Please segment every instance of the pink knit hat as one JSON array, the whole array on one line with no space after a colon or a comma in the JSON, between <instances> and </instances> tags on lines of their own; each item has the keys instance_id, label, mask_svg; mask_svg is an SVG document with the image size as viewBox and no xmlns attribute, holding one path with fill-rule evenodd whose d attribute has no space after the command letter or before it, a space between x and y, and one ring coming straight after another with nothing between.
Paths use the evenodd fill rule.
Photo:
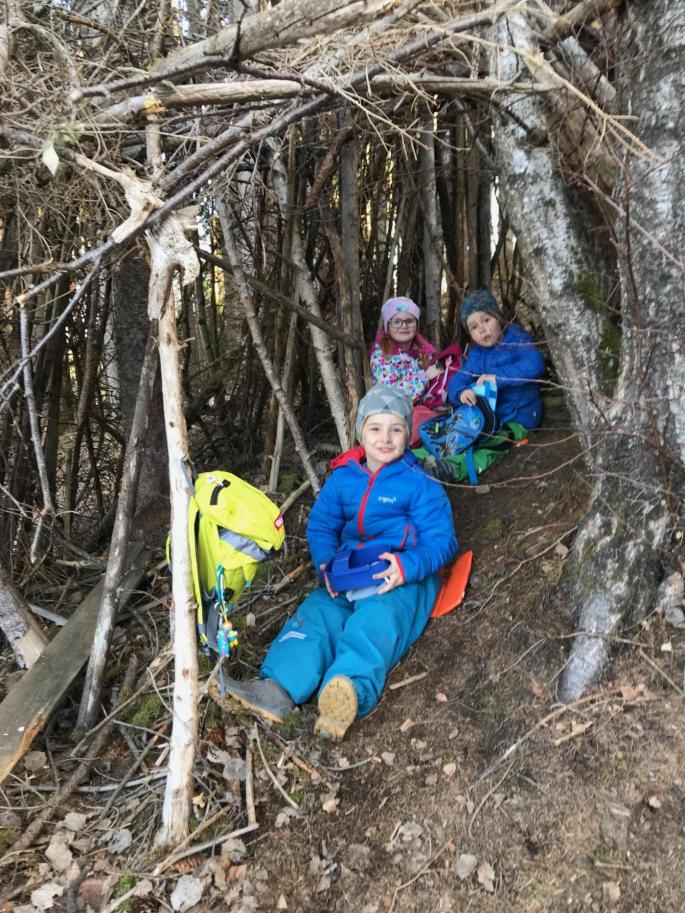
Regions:
<instances>
[{"instance_id":1,"label":"pink knit hat","mask_svg":"<svg viewBox=\"0 0 685 913\"><path fill-rule=\"evenodd\" d=\"M420 309L413 300L407 297L400 296L388 299L382 306L381 314L383 322L384 330L387 332L388 323L392 317L399 313L409 314L419 320L421 313Z\"/></svg>"}]
</instances>

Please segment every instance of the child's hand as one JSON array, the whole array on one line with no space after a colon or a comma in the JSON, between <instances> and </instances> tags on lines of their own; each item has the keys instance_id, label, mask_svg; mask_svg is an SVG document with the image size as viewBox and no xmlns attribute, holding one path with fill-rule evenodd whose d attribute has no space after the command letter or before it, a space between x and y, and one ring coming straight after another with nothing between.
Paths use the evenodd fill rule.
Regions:
<instances>
[{"instance_id":1,"label":"child's hand","mask_svg":"<svg viewBox=\"0 0 685 913\"><path fill-rule=\"evenodd\" d=\"M482 385L487 382L492 383L496 383L496 376L493 374L484 374L479 377L477 381L477 385Z\"/></svg>"},{"instance_id":2,"label":"child's hand","mask_svg":"<svg viewBox=\"0 0 685 913\"><path fill-rule=\"evenodd\" d=\"M339 594L333 590L330 585L329 580L325 571L326 566L326 562L320 563L320 571L321 569L326 590L331 598L335 599Z\"/></svg>"},{"instance_id":3,"label":"child's hand","mask_svg":"<svg viewBox=\"0 0 685 913\"><path fill-rule=\"evenodd\" d=\"M476 405L477 398L475 392L470 388L463 391L460 395L459 400L464 404L472 405Z\"/></svg>"},{"instance_id":4,"label":"child's hand","mask_svg":"<svg viewBox=\"0 0 685 913\"><path fill-rule=\"evenodd\" d=\"M390 565L387 569L374 575L374 579L380 579L385 580L377 595L382 595L404 584L402 573L400 569L397 557L394 553L386 552L379 555L379 558L389 561Z\"/></svg>"}]
</instances>

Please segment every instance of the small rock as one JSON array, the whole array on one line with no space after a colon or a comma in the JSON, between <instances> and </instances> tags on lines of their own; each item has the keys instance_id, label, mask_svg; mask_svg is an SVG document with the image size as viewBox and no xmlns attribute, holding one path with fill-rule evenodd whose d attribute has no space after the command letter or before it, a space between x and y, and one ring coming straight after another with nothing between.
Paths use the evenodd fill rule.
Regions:
<instances>
[{"instance_id":1,"label":"small rock","mask_svg":"<svg viewBox=\"0 0 685 913\"><path fill-rule=\"evenodd\" d=\"M223 843L221 847L221 855L224 859L228 859L231 863L235 864L240 863L246 854L246 847L244 842L237 838L230 838Z\"/></svg>"},{"instance_id":2,"label":"small rock","mask_svg":"<svg viewBox=\"0 0 685 913\"><path fill-rule=\"evenodd\" d=\"M66 840L66 835L62 832L57 832L53 836L45 853L46 857L55 871L61 873L66 872L69 868L73 860L73 855L67 845Z\"/></svg>"},{"instance_id":3,"label":"small rock","mask_svg":"<svg viewBox=\"0 0 685 913\"><path fill-rule=\"evenodd\" d=\"M389 766L393 766L395 759L395 753L387 751L381 754L381 757L384 763Z\"/></svg>"},{"instance_id":4,"label":"small rock","mask_svg":"<svg viewBox=\"0 0 685 913\"><path fill-rule=\"evenodd\" d=\"M182 875L171 894L170 899L171 904L174 910L181 913L198 903L202 896L204 888L203 883L196 877L189 875Z\"/></svg>"},{"instance_id":5,"label":"small rock","mask_svg":"<svg viewBox=\"0 0 685 913\"><path fill-rule=\"evenodd\" d=\"M21 820L18 814L12 811L0 811L0 828L17 828L21 826Z\"/></svg>"},{"instance_id":6,"label":"small rock","mask_svg":"<svg viewBox=\"0 0 685 913\"><path fill-rule=\"evenodd\" d=\"M685 627L685 614L682 609L675 607L670 607L666 609L665 615L665 619L667 623L674 627L679 628Z\"/></svg>"},{"instance_id":7,"label":"small rock","mask_svg":"<svg viewBox=\"0 0 685 913\"><path fill-rule=\"evenodd\" d=\"M600 824L600 834L604 843L611 848L614 848L621 852L625 852L627 846L630 810L623 806L618 804L614 804L609 806L608 812Z\"/></svg>"},{"instance_id":8,"label":"small rock","mask_svg":"<svg viewBox=\"0 0 685 913\"><path fill-rule=\"evenodd\" d=\"M409 731L415 724L411 718L409 718L404 721L400 727L400 732L405 733Z\"/></svg>"},{"instance_id":9,"label":"small rock","mask_svg":"<svg viewBox=\"0 0 685 913\"><path fill-rule=\"evenodd\" d=\"M288 905L285 897L282 893L278 898L277 905L277 910L288 910Z\"/></svg>"},{"instance_id":10,"label":"small rock","mask_svg":"<svg viewBox=\"0 0 685 913\"><path fill-rule=\"evenodd\" d=\"M30 751L24 756L23 763L26 770L32 773L35 773L44 768L47 762L47 757L44 751Z\"/></svg>"},{"instance_id":11,"label":"small rock","mask_svg":"<svg viewBox=\"0 0 685 913\"><path fill-rule=\"evenodd\" d=\"M435 694L435 698L438 703L445 703L448 701L448 697L443 693L439 692Z\"/></svg>"},{"instance_id":12,"label":"small rock","mask_svg":"<svg viewBox=\"0 0 685 913\"><path fill-rule=\"evenodd\" d=\"M452 777L455 775L457 767L456 763L450 762L443 766L443 772L446 777Z\"/></svg>"},{"instance_id":13,"label":"small rock","mask_svg":"<svg viewBox=\"0 0 685 913\"><path fill-rule=\"evenodd\" d=\"M605 882L602 887L602 893L604 902L609 905L614 905L619 901L621 894L619 884L615 882Z\"/></svg>"},{"instance_id":14,"label":"small rock","mask_svg":"<svg viewBox=\"0 0 685 913\"><path fill-rule=\"evenodd\" d=\"M436 786L438 779L437 773L431 773L426 776L424 782L426 786Z\"/></svg>"},{"instance_id":15,"label":"small rock","mask_svg":"<svg viewBox=\"0 0 685 913\"><path fill-rule=\"evenodd\" d=\"M554 554L561 558L563 560L568 555L569 551L568 547L562 543L558 543L554 549Z\"/></svg>"},{"instance_id":16,"label":"small rock","mask_svg":"<svg viewBox=\"0 0 685 913\"><path fill-rule=\"evenodd\" d=\"M461 854L456 865L456 873L459 879L463 881L469 878L477 868L478 862L477 857L471 854Z\"/></svg>"}]
</instances>

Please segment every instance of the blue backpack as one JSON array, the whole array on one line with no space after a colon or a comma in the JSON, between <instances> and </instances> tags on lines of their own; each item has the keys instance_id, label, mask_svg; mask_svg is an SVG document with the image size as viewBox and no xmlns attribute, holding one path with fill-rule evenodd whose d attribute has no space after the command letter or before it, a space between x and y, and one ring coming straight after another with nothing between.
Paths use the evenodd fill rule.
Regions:
<instances>
[{"instance_id":1,"label":"blue backpack","mask_svg":"<svg viewBox=\"0 0 685 913\"><path fill-rule=\"evenodd\" d=\"M476 393L476 405L460 404L444 416L428 420L421 424L419 432L424 448L433 456L440 459L464 453L470 482L473 486L477 484L477 475L473 451L476 446L481 446L499 431L500 423L496 415L497 388L495 383L487 382L482 385L474 385L470 388Z\"/></svg>"}]
</instances>

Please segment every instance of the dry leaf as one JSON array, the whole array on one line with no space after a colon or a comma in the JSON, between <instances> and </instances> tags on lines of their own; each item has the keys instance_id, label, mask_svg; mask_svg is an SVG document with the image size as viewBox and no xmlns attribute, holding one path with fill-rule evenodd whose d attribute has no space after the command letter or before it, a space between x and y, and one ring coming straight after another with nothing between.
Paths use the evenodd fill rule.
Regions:
<instances>
[{"instance_id":1,"label":"dry leaf","mask_svg":"<svg viewBox=\"0 0 685 913\"><path fill-rule=\"evenodd\" d=\"M66 836L63 832L57 832L53 836L45 853L46 857L55 871L61 873L66 872L69 868L73 860L73 855L67 845Z\"/></svg>"},{"instance_id":2,"label":"dry leaf","mask_svg":"<svg viewBox=\"0 0 685 913\"><path fill-rule=\"evenodd\" d=\"M197 904L202 896L204 888L202 881L191 875L182 875L178 881L173 891L170 896L170 901L174 910L180 913Z\"/></svg>"},{"instance_id":3,"label":"dry leaf","mask_svg":"<svg viewBox=\"0 0 685 913\"><path fill-rule=\"evenodd\" d=\"M429 786L433 786L437 784L438 778L437 773L431 773L426 776L424 781L425 785Z\"/></svg>"},{"instance_id":4,"label":"dry leaf","mask_svg":"<svg viewBox=\"0 0 685 913\"><path fill-rule=\"evenodd\" d=\"M332 814L333 812L337 811L340 801L338 798L330 797L325 799L322 803L322 810L328 814Z\"/></svg>"},{"instance_id":5,"label":"dry leaf","mask_svg":"<svg viewBox=\"0 0 685 913\"><path fill-rule=\"evenodd\" d=\"M647 803L649 807L656 810L662 808L662 802L659 796L655 794L651 796L647 799Z\"/></svg>"},{"instance_id":6,"label":"dry leaf","mask_svg":"<svg viewBox=\"0 0 685 913\"><path fill-rule=\"evenodd\" d=\"M277 910L287 910L288 908L286 899L282 893L278 898L277 905Z\"/></svg>"},{"instance_id":7,"label":"dry leaf","mask_svg":"<svg viewBox=\"0 0 685 913\"><path fill-rule=\"evenodd\" d=\"M31 901L35 906L41 910L49 910L54 904L54 898L61 897L64 892L64 887L54 882L49 882L31 893Z\"/></svg>"},{"instance_id":8,"label":"dry leaf","mask_svg":"<svg viewBox=\"0 0 685 913\"><path fill-rule=\"evenodd\" d=\"M395 752L384 752L380 755L384 763L389 766L393 766L395 759Z\"/></svg>"},{"instance_id":9,"label":"dry leaf","mask_svg":"<svg viewBox=\"0 0 685 913\"><path fill-rule=\"evenodd\" d=\"M443 772L447 777L451 777L455 775L457 767L456 763L450 762L443 766Z\"/></svg>"},{"instance_id":10,"label":"dry leaf","mask_svg":"<svg viewBox=\"0 0 685 913\"><path fill-rule=\"evenodd\" d=\"M246 877L247 873L247 864L242 864L240 865L231 867L228 872L228 879L232 881L240 880Z\"/></svg>"},{"instance_id":11,"label":"dry leaf","mask_svg":"<svg viewBox=\"0 0 685 913\"><path fill-rule=\"evenodd\" d=\"M661 652L666 653L672 653L673 651L672 642L668 641L662 644L660 648Z\"/></svg>"},{"instance_id":12,"label":"dry leaf","mask_svg":"<svg viewBox=\"0 0 685 913\"><path fill-rule=\"evenodd\" d=\"M546 690L538 683L536 679L533 679L531 683L530 689L533 695L538 699L542 701L546 701L548 697Z\"/></svg>"},{"instance_id":13,"label":"dry leaf","mask_svg":"<svg viewBox=\"0 0 685 913\"><path fill-rule=\"evenodd\" d=\"M203 793L199 793L194 795L192 799L192 806L199 808L204 808L206 803L205 797Z\"/></svg>"},{"instance_id":14,"label":"dry leaf","mask_svg":"<svg viewBox=\"0 0 685 913\"><path fill-rule=\"evenodd\" d=\"M448 697L443 693L442 692L438 692L435 696L435 700L440 703L444 703L448 701Z\"/></svg>"},{"instance_id":15,"label":"dry leaf","mask_svg":"<svg viewBox=\"0 0 685 913\"><path fill-rule=\"evenodd\" d=\"M477 876L478 881L485 890L490 893L494 893L494 885L495 873L493 867L487 862L483 861L478 867Z\"/></svg>"},{"instance_id":16,"label":"dry leaf","mask_svg":"<svg viewBox=\"0 0 685 913\"><path fill-rule=\"evenodd\" d=\"M409 718L404 721L400 727L400 732L405 733L409 731L415 724L412 719Z\"/></svg>"}]
</instances>

